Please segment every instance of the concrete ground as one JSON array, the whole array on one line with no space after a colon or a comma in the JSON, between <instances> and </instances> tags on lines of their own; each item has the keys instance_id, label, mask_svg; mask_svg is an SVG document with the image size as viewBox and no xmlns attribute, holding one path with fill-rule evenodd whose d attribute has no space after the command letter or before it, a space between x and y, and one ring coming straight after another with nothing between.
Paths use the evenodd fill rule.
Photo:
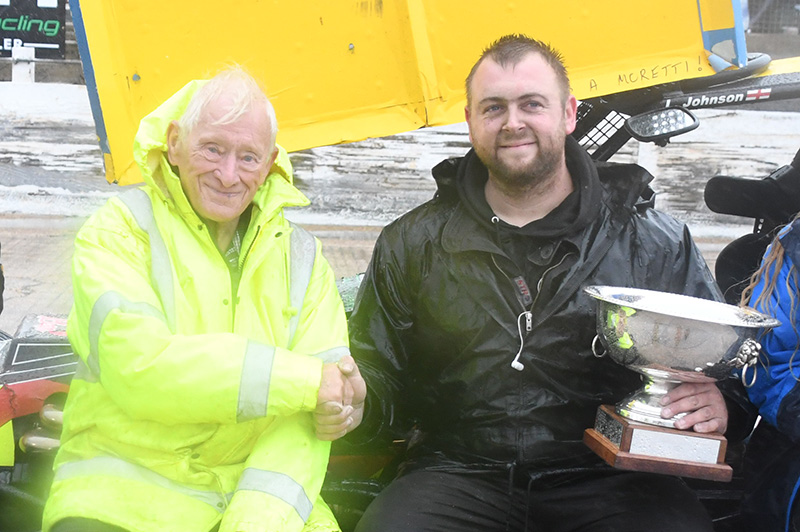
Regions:
<instances>
[{"instance_id":1,"label":"concrete ground","mask_svg":"<svg viewBox=\"0 0 800 532\"><path fill-rule=\"evenodd\" d=\"M4 309L0 317L0 329L13 333L27 313L68 314L72 303L72 292L70 280L70 265L74 235L83 222L84 218L16 215L2 215L0 219L0 243L2 247L2 262L6 280ZM346 226L342 227L306 225L307 229L317 235L323 242L323 252L337 276L348 277L364 271L367 265L380 228L375 226Z\"/></svg>"}]
</instances>

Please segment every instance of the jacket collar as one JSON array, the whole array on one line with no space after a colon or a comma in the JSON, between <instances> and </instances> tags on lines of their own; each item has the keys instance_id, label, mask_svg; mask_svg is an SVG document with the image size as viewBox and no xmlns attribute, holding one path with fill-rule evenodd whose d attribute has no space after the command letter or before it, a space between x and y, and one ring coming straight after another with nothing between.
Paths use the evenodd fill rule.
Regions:
<instances>
[{"instance_id":1,"label":"jacket collar","mask_svg":"<svg viewBox=\"0 0 800 532\"><path fill-rule=\"evenodd\" d=\"M597 171L600 193L598 216L580 229L568 235L564 239L574 244L581 258L569 271L553 297L534 318L534 328L546 320L579 289L616 241L628 222L637 210L642 210L653 206L653 194L647 185L653 178L647 171L635 164L590 163ZM442 246L445 251L451 253L470 251L481 251L503 254L489 231L464 208L456 189L456 182L461 159L443 161L433 169L438 186L437 197L439 201L451 203L452 207L442 231Z\"/></svg>"},{"instance_id":2,"label":"jacket collar","mask_svg":"<svg viewBox=\"0 0 800 532\"><path fill-rule=\"evenodd\" d=\"M486 169L471 149L465 157L443 161L432 170L438 187L437 196L443 200L457 201L457 206L444 228L442 239L443 247L450 252L475 250L496 253L503 253L494 238L487 238L486 231L495 232L499 230L512 231L531 236L567 240L578 246L582 230L600 215L600 207L603 200L603 191L595 164L588 155L572 137L568 137L565 146L567 165L576 188L575 194L576 212L574 217L557 226L533 222L521 228L516 228L501 221L491 222L492 213L483 195L483 185L486 179Z\"/></svg>"},{"instance_id":3,"label":"jacket collar","mask_svg":"<svg viewBox=\"0 0 800 532\"><path fill-rule=\"evenodd\" d=\"M498 245L496 239L487 237L487 228L468 212L463 203L459 202L444 227L442 235L442 248L449 253L455 253L467 251L482 251L495 254L505 255L504 251Z\"/></svg>"}]
</instances>

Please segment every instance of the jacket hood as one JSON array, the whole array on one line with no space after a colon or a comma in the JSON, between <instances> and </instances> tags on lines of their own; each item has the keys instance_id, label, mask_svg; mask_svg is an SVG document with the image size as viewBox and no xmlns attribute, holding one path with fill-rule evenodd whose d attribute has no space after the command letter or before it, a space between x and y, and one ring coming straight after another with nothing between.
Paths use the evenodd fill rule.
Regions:
<instances>
[{"instance_id":1,"label":"jacket hood","mask_svg":"<svg viewBox=\"0 0 800 532\"><path fill-rule=\"evenodd\" d=\"M167 128L172 121L181 118L194 93L208 81L194 79L140 121L140 125L134 140L134 159L139 167L144 181L166 200L173 201L177 209L185 216L196 216L182 189L179 177L167 159ZM310 202L293 184L292 166L287 153L282 147L278 146L278 155L265 181L256 193L252 203L263 213L270 217L283 207L307 206Z\"/></svg>"},{"instance_id":2,"label":"jacket hood","mask_svg":"<svg viewBox=\"0 0 800 532\"><path fill-rule=\"evenodd\" d=\"M597 215L599 203L604 202L613 212L654 207L654 193L649 186L654 177L643 168L635 164L625 164L593 161L587 152L569 135L565 145L567 164L579 195L577 209L577 215L566 232L577 230L587 224ZM479 167L485 175L486 169L471 149L465 156L446 159L435 166L431 171L437 186L436 197L444 201L460 201L471 215L485 226L492 225L488 217L474 207L464 193L464 188L470 186L465 180L467 172Z\"/></svg>"},{"instance_id":3,"label":"jacket hood","mask_svg":"<svg viewBox=\"0 0 800 532\"><path fill-rule=\"evenodd\" d=\"M562 203L541 219L533 221L523 227L515 227L499 219L497 225L504 230L531 236L550 237L560 237L577 232L598 216L601 202L601 189L597 171L591 159L575 140L568 136L565 146L566 164L575 189ZM473 149L462 160L457 170L458 174L455 183L462 204L478 222L488 228L492 228L494 213L486 199L484 190L488 177L488 170Z\"/></svg>"}]
</instances>

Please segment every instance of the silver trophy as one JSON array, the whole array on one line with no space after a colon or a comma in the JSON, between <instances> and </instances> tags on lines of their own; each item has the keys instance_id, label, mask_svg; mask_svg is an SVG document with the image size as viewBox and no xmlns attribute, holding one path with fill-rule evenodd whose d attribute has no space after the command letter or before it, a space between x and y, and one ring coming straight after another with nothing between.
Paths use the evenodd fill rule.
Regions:
<instances>
[{"instance_id":1,"label":"silver trophy","mask_svg":"<svg viewBox=\"0 0 800 532\"><path fill-rule=\"evenodd\" d=\"M708 435L674 429L674 422L685 413L666 420L661 417L661 397L683 382L711 382L730 377L735 369L739 369L745 385L752 385L760 346L755 338L759 330L778 326L780 321L752 309L683 295L631 288L608 286L589 286L583 290L598 301L597 332L592 348L596 356L610 356L615 362L643 374L644 386L610 408L602 405L598 411L595 428L587 431L583 440L607 461L616 467L722 480L730 479L730 467L724 464L725 438L718 434Z\"/></svg>"}]
</instances>

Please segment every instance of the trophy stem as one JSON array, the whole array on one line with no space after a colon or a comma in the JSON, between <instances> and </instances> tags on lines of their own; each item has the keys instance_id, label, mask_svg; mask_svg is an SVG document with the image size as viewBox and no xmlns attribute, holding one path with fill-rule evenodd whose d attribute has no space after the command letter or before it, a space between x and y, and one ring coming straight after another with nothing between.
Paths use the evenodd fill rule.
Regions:
<instances>
[{"instance_id":1,"label":"trophy stem","mask_svg":"<svg viewBox=\"0 0 800 532\"><path fill-rule=\"evenodd\" d=\"M618 414L633 421L670 428L674 428L674 422L684 416L684 412L667 419L662 418L660 414L663 407L660 403L661 398L681 383L681 381L643 373L644 386L618 403L615 408Z\"/></svg>"}]
</instances>

